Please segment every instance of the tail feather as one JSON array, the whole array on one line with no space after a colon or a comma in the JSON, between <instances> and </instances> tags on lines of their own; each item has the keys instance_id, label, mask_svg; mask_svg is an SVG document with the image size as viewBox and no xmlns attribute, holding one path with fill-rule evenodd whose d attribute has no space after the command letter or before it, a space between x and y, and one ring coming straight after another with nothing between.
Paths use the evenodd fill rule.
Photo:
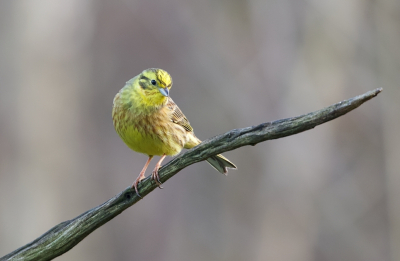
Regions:
<instances>
[{"instance_id":1,"label":"tail feather","mask_svg":"<svg viewBox=\"0 0 400 261\"><path fill-rule=\"evenodd\" d=\"M220 154L217 155L209 158L207 160L209 164L222 174L227 175L228 171L228 168L236 169L237 167L230 161L226 158Z\"/></svg>"},{"instance_id":2,"label":"tail feather","mask_svg":"<svg viewBox=\"0 0 400 261\"><path fill-rule=\"evenodd\" d=\"M213 167L219 172L225 175L227 175L228 172L228 168L236 169L237 167L230 161L226 158L220 154L218 154L207 159L208 163ZM189 138L187 142L184 147L184 148L189 149L201 143L201 140L200 140L195 136L193 132L191 132L187 134Z\"/></svg>"}]
</instances>

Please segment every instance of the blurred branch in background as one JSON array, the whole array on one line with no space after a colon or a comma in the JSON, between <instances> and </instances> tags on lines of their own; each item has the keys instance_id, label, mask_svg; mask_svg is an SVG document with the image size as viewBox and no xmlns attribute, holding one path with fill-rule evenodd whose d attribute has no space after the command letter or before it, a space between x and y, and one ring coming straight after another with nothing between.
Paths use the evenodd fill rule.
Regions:
<instances>
[{"instance_id":1,"label":"blurred branch in background","mask_svg":"<svg viewBox=\"0 0 400 261\"><path fill-rule=\"evenodd\" d=\"M255 126L239 129L235 129L228 132L205 141L194 148L177 157L161 168L159 172L161 181L164 182L189 165L202 161L213 155L236 149L243 146L256 144L267 140L276 139L299 133L313 128L316 126L334 119L341 116L354 109L375 96L383 90L379 88L348 100L343 101L315 112L310 113L296 117L265 123ZM118 215L126 209L141 200L132 189L128 188L106 202L86 212L71 220L60 223L32 242L1 258L0 261L11 260L50 260L65 253L76 245L88 235L101 226ZM139 190L141 195L145 196L155 189L157 185L152 183L148 177L142 182Z\"/></svg>"}]
</instances>

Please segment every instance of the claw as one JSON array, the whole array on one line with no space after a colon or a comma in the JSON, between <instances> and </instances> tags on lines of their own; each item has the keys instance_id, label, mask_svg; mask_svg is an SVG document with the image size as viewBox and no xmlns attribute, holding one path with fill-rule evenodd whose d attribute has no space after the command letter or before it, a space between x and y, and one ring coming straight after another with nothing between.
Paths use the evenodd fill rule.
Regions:
<instances>
[{"instance_id":1,"label":"claw","mask_svg":"<svg viewBox=\"0 0 400 261\"><path fill-rule=\"evenodd\" d=\"M151 178L151 179L155 181L155 182L161 190L163 187L161 186L162 184L159 178L158 171L160 167L163 160L165 159L166 155L164 154L156 165L155 168L152 173Z\"/></svg>"},{"instance_id":2,"label":"claw","mask_svg":"<svg viewBox=\"0 0 400 261\"><path fill-rule=\"evenodd\" d=\"M158 170L158 169L156 169L152 172L151 179L155 181L155 182L161 190L162 188L163 190L162 183L159 179Z\"/></svg>"},{"instance_id":3,"label":"claw","mask_svg":"<svg viewBox=\"0 0 400 261\"><path fill-rule=\"evenodd\" d=\"M141 178L140 174L139 176L134 182L131 187L132 188L134 188L136 193L138 196L138 197L142 198L142 196L140 196L138 189L138 185L144 177L144 174L142 178Z\"/></svg>"},{"instance_id":4,"label":"claw","mask_svg":"<svg viewBox=\"0 0 400 261\"><path fill-rule=\"evenodd\" d=\"M131 187L132 189L134 188L137 195L141 198L142 198L139 193L138 189L138 185L145 177L145 172L150 162L153 157L154 156L149 156L149 157L145 165L137 178L134 182Z\"/></svg>"}]
</instances>

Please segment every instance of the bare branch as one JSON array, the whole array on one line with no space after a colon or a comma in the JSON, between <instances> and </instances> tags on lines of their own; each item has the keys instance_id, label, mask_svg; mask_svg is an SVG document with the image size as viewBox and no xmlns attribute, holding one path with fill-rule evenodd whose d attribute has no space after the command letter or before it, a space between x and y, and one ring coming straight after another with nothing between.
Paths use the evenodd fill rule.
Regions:
<instances>
[{"instance_id":1,"label":"bare branch","mask_svg":"<svg viewBox=\"0 0 400 261\"><path fill-rule=\"evenodd\" d=\"M316 126L339 117L356 108L365 102L378 95L382 91L382 87L353 98L338 103L318 111L295 117L279 120L241 129L235 129L205 141L177 157L161 168L159 172L161 181L164 182L189 165L202 161L213 155L236 149L243 146L256 144L267 140L276 139L299 133L313 128ZM9 260L50 260L68 251L96 229L115 217L123 211L140 200L140 199L131 188L128 188L106 202L90 210L71 220L60 223L32 242L8 254L0 259L0 261ZM147 177L139 186L140 194L146 196L158 186Z\"/></svg>"}]
</instances>

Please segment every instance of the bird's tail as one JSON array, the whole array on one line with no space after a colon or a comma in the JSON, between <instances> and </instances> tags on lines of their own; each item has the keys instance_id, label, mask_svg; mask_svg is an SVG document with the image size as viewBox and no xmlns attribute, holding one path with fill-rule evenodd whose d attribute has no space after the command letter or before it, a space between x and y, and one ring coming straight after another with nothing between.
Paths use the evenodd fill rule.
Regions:
<instances>
[{"instance_id":1,"label":"bird's tail","mask_svg":"<svg viewBox=\"0 0 400 261\"><path fill-rule=\"evenodd\" d=\"M218 154L207 159L208 163L218 171L226 176L228 172L228 168L236 169L237 167L230 161L226 158L220 154ZM195 133L190 133L189 138L189 139L185 145L185 148L188 149L192 148L197 145L201 143L201 140L198 139L194 134Z\"/></svg>"},{"instance_id":2,"label":"bird's tail","mask_svg":"<svg viewBox=\"0 0 400 261\"><path fill-rule=\"evenodd\" d=\"M230 161L226 158L220 154L217 155L209 158L207 160L209 164L222 174L227 175L228 171L228 168L236 169L237 167Z\"/></svg>"}]
</instances>

